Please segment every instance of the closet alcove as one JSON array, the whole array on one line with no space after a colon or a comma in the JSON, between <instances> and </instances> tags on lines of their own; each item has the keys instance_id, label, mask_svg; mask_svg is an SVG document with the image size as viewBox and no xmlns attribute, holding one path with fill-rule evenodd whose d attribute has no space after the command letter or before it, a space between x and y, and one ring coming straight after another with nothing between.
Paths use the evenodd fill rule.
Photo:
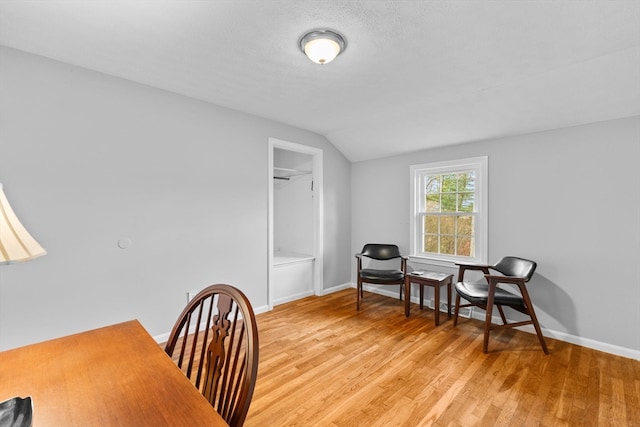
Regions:
<instances>
[{"instance_id":1,"label":"closet alcove","mask_svg":"<svg viewBox=\"0 0 640 427\"><path fill-rule=\"evenodd\" d=\"M274 148L273 161L273 253L271 286L272 302L276 305L314 294L314 266L315 262L314 233L314 189L313 156L303 153L278 148Z\"/></svg>"}]
</instances>

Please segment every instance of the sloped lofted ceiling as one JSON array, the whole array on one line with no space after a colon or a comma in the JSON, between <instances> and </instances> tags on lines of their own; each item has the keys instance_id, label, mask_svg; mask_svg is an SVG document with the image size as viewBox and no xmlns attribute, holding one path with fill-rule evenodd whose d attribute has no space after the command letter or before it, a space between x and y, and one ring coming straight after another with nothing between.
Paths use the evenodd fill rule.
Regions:
<instances>
[{"instance_id":1,"label":"sloped lofted ceiling","mask_svg":"<svg viewBox=\"0 0 640 427\"><path fill-rule=\"evenodd\" d=\"M61 1L0 0L0 44L296 126L324 135L353 162L441 146L626 117L640 114L640 1L604 0L465 1L339 0L93 0ZM312 63L298 50L298 39L308 30L327 27L341 32L349 42L346 51L332 63L322 67Z\"/></svg>"}]
</instances>

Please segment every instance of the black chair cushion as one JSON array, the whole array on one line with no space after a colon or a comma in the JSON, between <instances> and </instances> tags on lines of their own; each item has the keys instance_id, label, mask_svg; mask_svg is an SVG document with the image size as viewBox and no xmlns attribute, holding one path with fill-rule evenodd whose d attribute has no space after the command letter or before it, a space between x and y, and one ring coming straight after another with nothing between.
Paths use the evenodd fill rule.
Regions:
<instances>
[{"instance_id":1,"label":"black chair cushion","mask_svg":"<svg viewBox=\"0 0 640 427\"><path fill-rule=\"evenodd\" d=\"M391 270L367 269L362 269L360 272L360 276L362 280L391 281L399 281L403 280L404 276L402 271L397 269Z\"/></svg>"},{"instance_id":2,"label":"black chair cushion","mask_svg":"<svg viewBox=\"0 0 640 427\"><path fill-rule=\"evenodd\" d=\"M486 305L488 297L488 284L485 282L458 282L455 286L456 291L461 297L470 302L475 304ZM494 304L500 305L519 306L523 306L523 300L521 296L510 292L497 286L494 299Z\"/></svg>"}]
</instances>

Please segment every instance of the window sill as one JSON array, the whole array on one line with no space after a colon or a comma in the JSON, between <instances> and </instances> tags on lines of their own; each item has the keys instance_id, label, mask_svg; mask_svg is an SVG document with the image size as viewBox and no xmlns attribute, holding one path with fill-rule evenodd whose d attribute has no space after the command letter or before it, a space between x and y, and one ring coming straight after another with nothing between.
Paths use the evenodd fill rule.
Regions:
<instances>
[{"instance_id":1,"label":"window sill","mask_svg":"<svg viewBox=\"0 0 640 427\"><path fill-rule=\"evenodd\" d=\"M422 257L411 255L409 257L409 261L414 262L419 264L436 266L450 268L456 268L455 261L438 259Z\"/></svg>"}]
</instances>

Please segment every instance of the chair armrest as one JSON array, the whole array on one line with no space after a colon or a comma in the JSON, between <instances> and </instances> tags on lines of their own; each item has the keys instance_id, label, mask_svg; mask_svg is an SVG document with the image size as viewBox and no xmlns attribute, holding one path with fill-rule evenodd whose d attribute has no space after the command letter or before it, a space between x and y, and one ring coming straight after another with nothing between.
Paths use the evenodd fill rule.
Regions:
<instances>
[{"instance_id":1,"label":"chair armrest","mask_svg":"<svg viewBox=\"0 0 640 427\"><path fill-rule=\"evenodd\" d=\"M473 270L482 271L486 275L490 274L489 267L491 266L482 264L471 264L455 263L459 268L457 281L460 282L464 281L464 274L466 270Z\"/></svg>"},{"instance_id":2,"label":"chair armrest","mask_svg":"<svg viewBox=\"0 0 640 427\"><path fill-rule=\"evenodd\" d=\"M484 274L487 281L496 283L519 284L526 283L527 279L526 277L496 275Z\"/></svg>"},{"instance_id":3,"label":"chair armrest","mask_svg":"<svg viewBox=\"0 0 640 427\"><path fill-rule=\"evenodd\" d=\"M474 264L454 263L460 268L472 270L484 270L492 267L493 266L482 264Z\"/></svg>"},{"instance_id":4,"label":"chair armrest","mask_svg":"<svg viewBox=\"0 0 640 427\"><path fill-rule=\"evenodd\" d=\"M360 259L363 255L362 253L357 253L355 254L355 258L356 258Z\"/></svg>"}]
</instances>

